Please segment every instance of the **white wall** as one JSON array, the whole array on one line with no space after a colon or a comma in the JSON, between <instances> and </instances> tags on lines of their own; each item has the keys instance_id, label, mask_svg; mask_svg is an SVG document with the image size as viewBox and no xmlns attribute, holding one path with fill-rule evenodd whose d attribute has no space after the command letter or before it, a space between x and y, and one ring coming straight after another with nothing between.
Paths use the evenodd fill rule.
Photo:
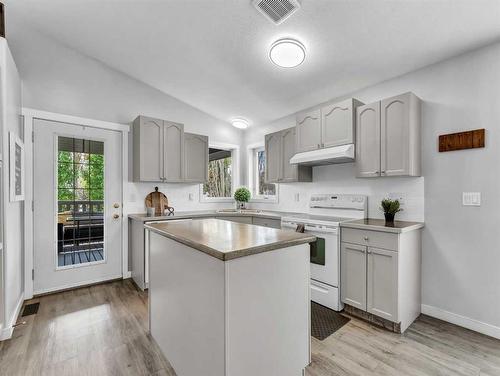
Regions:
<instances>
[{"instance_id":1,"label":"white wall","mask_svg":"<svg viewBox=\"0 0 500 376\"><path fill-rule=\"evenodd\" d=\"M129 124L140 114L183 123L186 131L208 135L211 142L226 143L241 145L243 133L224 121L218 119L115 70L94 59L80 53L28 29L21 32L13 32L10 41L14 57L23 81L23 105L29 108L125 124ZM199 209L213 207L213 204L200 204L198 197L198 185L174 184L164 184L159 187L169 198L171 205L180 210ZM126 212L144 212L144 196L153 190L155 184L142 184L130 183L126 190L124 208ZM188 200L188 193L193 193L196 198L192 201Z\"/></svg>"},{"instance_id":2,"label":"white wall","mask_svg":"<svg viewBox=\"0 0 500 376\"><path fill-rule=\"evenodd\" d=\"M4 303L4 321L0 328L0 338L10 335L13 325L17 318L17 310L23 297L23 247L24 201L10 202L9 195L9 131L22 139L21 104L21 82L15 65L6 42L4 38L0 38L0 46L1 96L1 129L3 161L3 182L2 186L3 194L4 215L2 219L3 223L3 272L4 281L3 285Z\"/></svg>"},{"instance_id":3,"label":"white wall","mask_svg":"<svg viewBox=\"0 0 500 376\"><path fill-rule=\"evenodd\" d=\"M363 180L354 178L353 166L338 166L318 167L314 169L314 183L281 185L280 207L289 208L292 192L298 191L306 195L317 190L334 192L348 190L359 192L373 192L372 201L377 201L384 192L406 192L412 204L401 218L421 220L425 211L426 226L423 233L423 302L429 312L471 326L476 325L484 331L500 336L500 256L497 233L500 222L500 69L500 44L496 44L428 67L357 92L350 95L366 103L411 90L423 100L423 178L417 179L410 178ZM437 151L438 135L458 131L467 130L486 127L486 147L481 149L441 153ZM254 129L246 133L246 143L251 144L262 139L264 133L291 125L294 121L285 119L266 126L264 132ZM482 195L482 207L462 207L461 196L463 191L480 191ZM379 214L371 203L371 215Z\"/></svg>"}]
</instances>

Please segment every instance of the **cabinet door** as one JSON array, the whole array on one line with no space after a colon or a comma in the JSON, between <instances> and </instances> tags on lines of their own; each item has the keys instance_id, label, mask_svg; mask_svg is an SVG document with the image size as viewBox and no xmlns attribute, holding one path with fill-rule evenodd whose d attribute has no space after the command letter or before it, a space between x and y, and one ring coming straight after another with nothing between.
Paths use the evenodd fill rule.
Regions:
<instances>
[{"instance_id":1,"label":"cabinet door","mask_svg":"<svg viewBox=\"0 0 500 376\"><path fill-rule=\"evenodd\" d=\"M349 99L342 102L326 106L321 109L322 142L322 147L329 147L347 144L354 143L354 132L355 116L353 112L353 99Z\"/></svg>"},{"instance_id":2,"label":"cabinet door","mask_svg":"<svg viewBox=\"0 0 500 376\"><path fill-rule=\"evenodd\" d=\"M394 322L398 322L398 311L397 307L398 293L398 253L394 251L390 251L372 247L368 247L367 286L367 312Z\"/></svg>"},{"instance_id":3,"label":"cabinet door","mask_svg":"<svg viewBox=\"0 0 500 376\"><path fill-rule=\"evenodd\" d=\"M167 182L183 182L183 161L184 139L184 128L183 124L174 123L172 122L164 121L163 141L164 149L164 177Z\"/></svg>"},{"instance_id":4,"label":"cabinet door","mask_svg":"<svg viewBox=\"0 0 500 376\"><path fill-rule=\"evenodd\" d=\"M279 182L281 174L282 155L281 146L281 132L274 132L276 133L269 134L265 136L266 165L265 175L265 179L266 183L275 183Z\"/></svg>"},{"instance_id":5,"label":"cabinet door","mask_svg":"<svg viewBox=\"0 0 500 376\"><path fill-rule=\"evenodd\" d=\"M410 137L409 132L409 119L410 93L405 94L382 100L381 103L381 176L388 176L409 175L409 151L410 147L409 142Z\"/></svg>"},{"instance_id":6,"label":"cabinet door","mask_svg":"<svg viewBox=\"0 0 500 376\"><path fill-rule=\"evenodd\" d=\"M208 171L208 137L200 135L188 133L184 133L184 181L189 182L198 182L202 183L207 181Z\"/></svg>"},{"instance_id":7,"label":"cabinet door","mask_svg":"<svg viewBox=\"0 0 500 376\"><path fill-rule=\"evenodd\" d=\"M163 134L163 121L157 119L149 118L141 116L138 122L133 124L139 128L134 131L134 150L135 158L139 159L134 162L137 170L134 174L137 180L141 181L156 182L162 181L163 176L163 144L162 140Z\"/></svg>"},{"instance_id":8,"label":"cabinet door","mask_svg":"<svg viewBox=\"0 0 500 376\"><path fill-rule=\"evenodd\" d=\"M281 133L282 161L281 177L280 175L281 182L293 182L298 181L298 166L290 164L290 160L295 153L296 132L295 128L284 129Z\"/></svg>"},{"instance_id":9,"label":"cabinet door","mask_svg":"<svg viewBox=\"0 0 500 376\"><path fill-rule=\"evenodd\" d=\"M296 138L297 152L302 152L314 150L321 148L321 121L320 110L319 109L297 115L296 120Z\"/></svg>"},{"instance_id":10,"label":"cabinet door","mask_svg":"<svg viewBox=\"0 0 500 376\"><path fill-rule=\"evenodd\" d=\"M356 131L356 155L357 177L373 177L380 176L380 102L376 102L371 104L361 106L357 108Z\"/></svg>"},{"instance_id":11,"label":"cabinet door","mask_svg":"<svg viewBox=\"0 0 500 376\"><path fill-rule=\"evenodd\" d=\"M341 246L341 300L344 303L362 310L366 310L366 253L367 247L343 242Z\"/></svg>"}]
</instances>

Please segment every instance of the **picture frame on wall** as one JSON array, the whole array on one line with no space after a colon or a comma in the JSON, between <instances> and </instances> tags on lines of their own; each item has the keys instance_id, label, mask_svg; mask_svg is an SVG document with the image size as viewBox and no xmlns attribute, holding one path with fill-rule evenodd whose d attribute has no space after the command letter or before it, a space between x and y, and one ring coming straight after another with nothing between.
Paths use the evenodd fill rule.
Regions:
<instances>
[{"instance_id":1,"label":"picture frame on wall","mask_svg":"<svg viewBox=\"0 0 500 376\"><path fill-rule=\"evenodd\" d=\"M9 132L9 175L10 197L10 202L19 201L23 201L25 197L25 184L24 180L25 172L25 163L24 144L20 138L12 132Z\"/></svg>"}]
</instances>

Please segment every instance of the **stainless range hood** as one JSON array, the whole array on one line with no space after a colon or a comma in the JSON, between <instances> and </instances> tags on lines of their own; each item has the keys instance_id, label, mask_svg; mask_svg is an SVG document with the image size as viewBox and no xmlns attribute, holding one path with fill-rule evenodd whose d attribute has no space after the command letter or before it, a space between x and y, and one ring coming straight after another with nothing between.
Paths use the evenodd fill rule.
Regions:
<instances>
[{"instance_id":1,"label":"stainless range hood","mask_svg":"<svg viewBox=\"0 0 500 376\"><path fill-rule=\"evenodd\" d=\"M295 154L290 160L290 164L295 164L315 166L320 165L354 162L355 158L355 147L353 143L344 145L326 148L305 152Z\"/></svg>"}]
</instances>

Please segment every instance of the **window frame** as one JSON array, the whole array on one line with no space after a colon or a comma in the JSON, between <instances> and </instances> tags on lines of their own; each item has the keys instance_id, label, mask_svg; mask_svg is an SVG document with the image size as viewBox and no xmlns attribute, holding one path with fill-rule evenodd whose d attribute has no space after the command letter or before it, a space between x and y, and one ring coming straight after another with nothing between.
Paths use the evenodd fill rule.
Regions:
<instances>
[{"instance_id":1,"label":"window frame","mask_svg":"<svg viewBox=\"0 0 500 376\"><path fill-rule=\"evenodd\" d=\"M256 144L248 147L248 172L249 170L248 178L250 189L252 193L252 198L249 202L262 203L279 203L279 183L270 183L275 185L276 189L276 195L259 195L257 190L259 177L258 174L258 151L265 151L264 145L260 144Z\"/></svg>"},{"instance_id":2,"label":"window frame","mask_svg":"<svg viewBox=\"0 0 500 376\"><path fill-rule=\"evenodd\" d=\"M203 193L203 183L199 185L199 203L222 203L235 202L233 197L235 189L239 186L239 145L220 143L215 142L213 143L209 143L209 148L214 148L226 150L231 152L231 166L232 170L231 183L231 197L205 197Z\"/></svg>"}]
</instances>

